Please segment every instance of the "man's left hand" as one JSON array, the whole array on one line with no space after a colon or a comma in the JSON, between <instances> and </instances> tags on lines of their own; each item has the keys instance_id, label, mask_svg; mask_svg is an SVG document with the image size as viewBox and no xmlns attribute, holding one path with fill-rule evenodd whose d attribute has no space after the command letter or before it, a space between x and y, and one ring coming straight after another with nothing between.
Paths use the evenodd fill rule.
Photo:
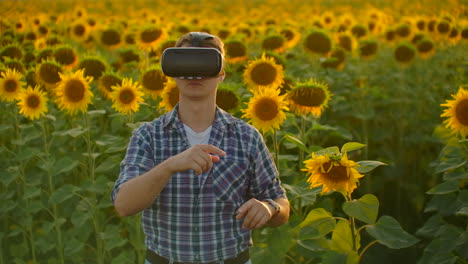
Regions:
<instances>
[{"instance_id":1,"label":"man's left hand","mask_svg":"<svg viewBox=\"0 0 468 264\"><path fill-rule=\"evenodd\" d=\"M237 214L236 219L241 220L239 219L244 219L242 227L244 229L257 229L262 227L266 225L270 221L273 216L274 212L269 205L254 198L252 198L241 206L238 210Z\"/></svg>"}]
</instances>

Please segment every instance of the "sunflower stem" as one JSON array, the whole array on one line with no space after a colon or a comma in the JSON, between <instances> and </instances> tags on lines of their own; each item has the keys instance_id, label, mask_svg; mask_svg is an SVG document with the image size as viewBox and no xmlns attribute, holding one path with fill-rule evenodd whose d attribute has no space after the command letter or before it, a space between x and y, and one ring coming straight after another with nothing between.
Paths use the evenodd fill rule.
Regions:
<instances>
[{"instance_id":1,"label":"sunflower stem","mask_svg":"<svg viewBox=\"0 0 468 264\"><path fill-rule=\"evenodd\" d=\"M41 123L42 133L42 138L44 147L44 151L46 164L49 188L50 195L54 194L55 188L54 183L51 171L50 165L50 144L48 140L49 135L45 118ZM62 234L58 220L59 218L57 205L55 203L52 208L52 216L54 220L54 228L56 233L57 239L57 252L59 256L60 263L65 263L64 258L64 250L62 238Z\"/></svg>"},{"instance_id":2,"label":"sunflower stem","mask_svg":"<svg viewBox=\"0 0 468 264\"><path fill-rule=\"evenodd\" d=\"M304 115L301 115L301 120L300 135L301 141L305 144L307 144L305 136L305 127L306 119ZM304 150L300 149L299 150L299 165L300 167L304 160Z\"/></svg>"},{"instance_id":3,"label":"sunflower stem","mask_svg":"<svg viewBox=\"0 0 468 264\"><path fill-rule=\"evenodd\" d=\"M279 172L279 147L277 141L277 133L276 129L273 129L273 135L272 133L273 140L273 144L275 156L275 160L276 166Z\"/></svg>"},{"instance_id":4,"label":"sunflower stem","mask_svg":"<svg viewBox=\"0 0 468 264\"><path fill-rule=\"evenodd\" d=\"M377 241L379 240L376 240L370 243L363 249L359 255L358 263L360 262L363 256L368 249L373 245L379 242Z\"/></svg>"}]
</instances>

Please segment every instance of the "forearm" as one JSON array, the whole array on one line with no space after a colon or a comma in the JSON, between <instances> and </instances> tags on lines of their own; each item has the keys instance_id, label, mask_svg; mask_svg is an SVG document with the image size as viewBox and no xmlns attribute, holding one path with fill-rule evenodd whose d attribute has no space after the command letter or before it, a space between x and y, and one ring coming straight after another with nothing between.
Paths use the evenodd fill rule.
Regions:
<instances>
[{"instance_id":1,"label":"forearm","mask_svg":"<svg viewBox=\"0 0 468 264\"><path fill-rule=\"evenodd\" d=\"M143 210L151 205L160 193L169 180L173 173L171 171L168 166L168 162L167 160L152 168L151 170L140 176L130 180L121 185L114 202L115 209L120 216L126 216L133 215Z\"/></svg>"},{"instance_id":2,"label":"forearm","mask_svg":"<svg viewBox=\"0 0 468 264\"><path fill-rule=\"evenodd\" d=\"M273 200L280 206L280 211L277 215L273 216L267 224L267 226L272 227L277 227L286 223L289 221L290 209L290 205L288 199L284 198L278 198Z\"/></svg>"}]
</instances>

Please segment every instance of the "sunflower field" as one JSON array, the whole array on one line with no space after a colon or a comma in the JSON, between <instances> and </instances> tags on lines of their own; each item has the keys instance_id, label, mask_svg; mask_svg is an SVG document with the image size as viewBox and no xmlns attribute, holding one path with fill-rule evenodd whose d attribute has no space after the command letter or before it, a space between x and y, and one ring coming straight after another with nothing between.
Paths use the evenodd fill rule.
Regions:
<instances>
[{"instance_id":1,"label":"sunflower field","mask_svg":"<svg viewBox=\"0 0 468 264\"><path fill-rule=\"evenodd\" d=\"M328 263L370 263L467 264L468 260L468 12L466 0L381 1L345 0L172 0L96 1L90 0L22 1L0 0L0 184L0 263L143 263L146 249L139 215L122 218L115 213L110 194L133 129L166 113L178 103L177 84L162 73L159 62L163 49L174 46L180 35L194 31L207 32L219 36L225 44L225 80L217 89L217 103L219 107L252 124L262 133L280 172L281 180L291 204L290 222L278 228L264 228L253 232L252 262L256 264Z\"/></svg>"}]
</instances>

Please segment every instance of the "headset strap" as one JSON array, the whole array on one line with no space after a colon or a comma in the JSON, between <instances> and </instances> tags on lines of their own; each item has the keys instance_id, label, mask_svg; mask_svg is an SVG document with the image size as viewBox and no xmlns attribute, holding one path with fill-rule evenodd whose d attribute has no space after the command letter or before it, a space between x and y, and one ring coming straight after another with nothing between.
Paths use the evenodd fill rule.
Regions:
<instances>
[{"instance_id":1,"label":"headset strap","mask_svg":"<svg viewBox=\"0 0 468 264\"><path fill-rule=\"evenodd\" d=\"M201 47L201 41L214 38L214 36L207 33L199 32L191 32L192 40L192 47Z\"/></svg>"}]
</instances>

